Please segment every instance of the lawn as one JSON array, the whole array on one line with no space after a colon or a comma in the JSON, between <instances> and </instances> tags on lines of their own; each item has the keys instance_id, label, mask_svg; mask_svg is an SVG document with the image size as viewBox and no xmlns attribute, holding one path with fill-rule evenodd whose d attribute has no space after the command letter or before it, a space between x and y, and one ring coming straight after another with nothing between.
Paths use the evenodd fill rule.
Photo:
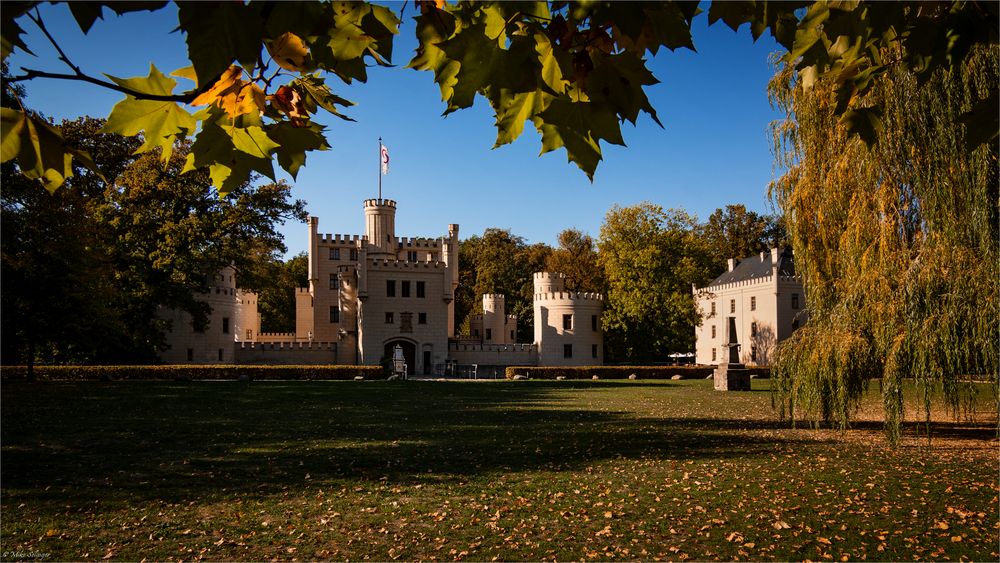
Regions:
<instances>
[{"instance_id":1,"label":"lawn","mask_svg":"<svg viewBox=\"0 0 1000 563\"><path fill-rule=\"evenodd\" d=\"M753 392L717 393L706 380L690 381L358 382L159 382L4 384L2 391L1 547L3 559L94 560L344 560L636 560L875 560L998 560L998 451L995 395L984 385L978 413L958 421L939 412L930 444L909 423L903 445L891 449L882 438L874 387L851 431L792 429L777 420L765 380L755 380Z\"/></svg>"}]
</instances>

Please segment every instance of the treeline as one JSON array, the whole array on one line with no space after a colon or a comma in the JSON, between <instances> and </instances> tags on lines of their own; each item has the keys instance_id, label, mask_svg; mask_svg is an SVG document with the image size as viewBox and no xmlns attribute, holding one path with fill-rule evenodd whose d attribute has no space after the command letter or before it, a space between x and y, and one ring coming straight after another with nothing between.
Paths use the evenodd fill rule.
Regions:
<instances>
[{"instance_id":1,"label":"treeline","mask_svg":"<svg viewBox=\"0 0 1000 563\"><path fill-rule=\"evenodd\" d=\"M156 313L161 306L188 311L198 325L207 319L208 306L199 299L212 275L228 264L236 268L240 286L263 293L261 308L271 317L295 313L281 302L286 283L294 293L295 263L285 264L278 259L286 251L278 225L287 220L305 221L305 203L291 198L290 186L280 182L257 185L247 182L222 198L212 187L207 169L183 174L187 147L182 146L165 160L159 153L134 154L143 140L100 132L104 120L85 118L61 123L69 144L89 151L104 177L76 165L64 186L50 194L18 173L13 160L2 164L0 202L0 277L2 284L0 327L0 361L5 364L58 363L141 363L155 361L166 328Z\"/></svg>"},{"instance_id":2,"label":"treeline","mask_svg":"<svg viewBox=\"0 0 1000 563\"><path fill-rule=\"evenodd\" d=\"M461 242L460 261L461 284L456 297L456 318L460 333L468 336L470 317L482 312L481 294L502 292L506 297L507 314L518 315L518 342L532 342L534 335L532 308L533 292L532 272L553 271L565 273L567 290L604 293L605 297L604 324L607 361L640 362L664 360L669 353L694 350L694 328L699 321L690 286L704 286L727 269L727 259L754 255L775 245L784 245L787 237L781 219L747 210L744 205L728 205L715 211L704 223L682 210L666 209L648 202L628 207L614 207L607 212L597 240L575 228L561 231L555 248L543 243L527 244L524 238L504 229L490 228Z\"/></svg>"}]
</instances>

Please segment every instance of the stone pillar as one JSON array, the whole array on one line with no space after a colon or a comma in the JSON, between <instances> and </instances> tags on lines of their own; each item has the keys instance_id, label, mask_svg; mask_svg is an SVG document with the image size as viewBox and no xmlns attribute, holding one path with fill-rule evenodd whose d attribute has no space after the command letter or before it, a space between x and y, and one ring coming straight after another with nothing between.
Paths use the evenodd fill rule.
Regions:
<instances>
[{"instance_id":1,"label":"stone pillar","mask_svg":"<svg viewBox=\"0 0 1000 563\"><path fill-rule=\"evenodd\" d=\"M714 372L714 389L720 391L750 391L750 374L744 365L740 363L738 336L735 317L728 317L726 326L727 336L728 362L720 364Z\"/></svg>"}]
</instances>

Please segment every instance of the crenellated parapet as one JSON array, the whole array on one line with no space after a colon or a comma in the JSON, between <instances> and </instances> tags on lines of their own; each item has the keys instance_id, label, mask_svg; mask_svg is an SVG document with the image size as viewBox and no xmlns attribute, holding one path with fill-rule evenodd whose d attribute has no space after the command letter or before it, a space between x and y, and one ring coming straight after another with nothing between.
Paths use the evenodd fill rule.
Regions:
<instances>
[{"instance_id":1,"label":"crenellated parapet","mask_svg":"<svg viewBox=\"0 0 1000 563\"><path fill-rule=\"evenodd\" d=\"M496 353L531 352L536 351L537 347L534 343L494 344L485 344L476 342L458 341L453 341L448 344L449 352L491 352Z\"/></svg>"},{"instance_id":2,"label":"crenellated parapet","mask_svg":"<svg viewBox=\"0 0 1000 563\"><path fill-rule=\"evenodd\" d=\"M301 341L295 342L255 342L241 342L237 343L238 347L243 350L252 350L284 352L315 351L333 351L337 349L337 342L305 342Z\"/></svg>"},{"instance_id":3,"label":"crenellated parapet","mask_svg":"<svg viewBox=\"0 0 1000 563\"><path fill-rule=\"evenodd\" d=\"M389 199L377 199L373 198L364 200L363 204L365 208L376 207L389 207L395 209L396 207L396 201Z\"/></svg>"},{"instance_id":4,"label":"crenellated parapet","mask_svg":"<svg viewBox=\"0 0 1000 563\"><path fill-rule=\"evenodd\" d=\"M374 258L367 261L369 270L404 270L433 271L437 270L444 271L447 267L447 263L440 261L423 261L411 262L403 260L393 259Z\"/></svg>"},{"instance_id":5,"label":"crenellated parapet","mask_svg":"<svg viewBox=\"0 0 1000 563\"><path fill-rule=\"evenodd\" d=\"M602 294L589 292L575 292L559 291L561 292L541 293L537 293L533 296L536 302L555 301L601 302L602 304L604 299Z\"/></svg>"},{"instance_id":6,"label":"crenellated parapet","mask_svg":"<svg viewBox=\"0 0 1000 563\"><path fill-rule=\"evenodd\" d=\"M442 246L442 241L438 238L414 237L398 237L396 238L398 248L434 249L440 249Z\"/></svg>"},{"instance_id":7,"label":"crenellated parapet","mask_svg":"<svg viewBox=\"0 0 1000 563\"><path fill-rule=\"evenodd\" d=\"M712 292L737 288L763 285L773 283L774 279L774 275L766 275L737 281L712 285L695 290L695 293L702 291ZM802 277L797 276L778 276L778 282L795 283L802 283Z\"/></svg>"},{"instance_id":8,"label":"crenellated parapet","mask_svg":"<svg viewBox=\"0 0 1000 563\"><path fill-rule=\"evenodd\" d=\"M356 234L328 234L318 234L319 242L326 244L331 244L356 246L363 236Z\"/></svg>"}]
</instances>

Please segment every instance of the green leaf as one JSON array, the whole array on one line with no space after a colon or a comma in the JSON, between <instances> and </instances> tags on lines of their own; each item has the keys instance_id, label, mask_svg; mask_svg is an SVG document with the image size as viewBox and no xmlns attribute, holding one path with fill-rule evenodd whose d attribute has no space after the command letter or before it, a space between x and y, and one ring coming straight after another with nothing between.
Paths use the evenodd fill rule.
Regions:
<instances>
[{"instance_id":1,"label":"green leaf","mask_svg":"<svg viewBox=\"0 0 1000 563\"><path fill-rule=\"evenodd\" d=\"M869 108L863 108L846 111L841 117L839 122L845 127L849 134L859 136L865 144L871 146L876 143L878 134L882 132L883 126L881 119L881 109L874 107Z\"/></svg>"},{"instance_id":2,"label":"green leaf","mask_svg":"<svg viewBox=\"0 0 1000 563\"><path fill-rule=\"evenodd\" d=\"M282 122L266 129L268 136L280 145L276 152L279 165L295 179L299 170L306 163L306 152L316 150L328 150L329 146L322 132L324 128L314 123L309 127L296 127L288 122Z\"/></svg>"},{"instance_id":3,"label":"green leaf","mask_svg":"<svg viewBox=\"0 0 1000 563\"><path fill-rule=\"evenodd\" d=\"M0 108L0 162L6 162L16 157L21 149L21 132L26 127L27 117L22 112L8 108Z\"/></svg>"},{"instance_id":4,"label":"green leaf","mask_svg":"<svg viewBox=\"0 0 1000 563\"><path fill-rule=\"evenodd\" d=\"M53 192L64 183L66 178L73 175L72 162L74 158L103 178L86 151L82 151L68 146L60 131L45 121L33 115L6 108L0 108L0 138L2 142L0 153L0 162L6 162L16 157L19 170L26 178L39 180L48 191Z\"/></svg>"},{"instance_id":5,"label":"green leaf","mask_svg":"<svg viewBox=\"0 0 1000 563\"><path fill-rule=\"evenodd\" d=\"M2 15L0 15L0 52L4 61L11 54L14 48L18 48L29 54L33 54L22 40L20 36L25 33L16 20L39 2L17 2L8 1L3 3Z\"/></svg>"},{"instance_id":6,"label":"green leaf","mask_svg":"<svg viewBox=\"0 0 1000 563\"><path fill-rule=\"evenodd\" d=\"M660 83L645 66L644 62L637 54L627 51L614 55L603 57L587 77L587 89L593 101L607 102L615 113L635 124L640 110L649 114L658 125L662 126L642 87Z\"/></svg>"},{"instance_id":7,"label":"green leaf","mask_svg":"<svg viewBox=\"0 0 1000 563\"><path fill-rule=\"evenodd\" d=\"M247 67L256 64L261 49L264 30L257 8L240 2L178 2L179 28L186 33L189 58L195 69L199 84L206 84L214 81L216 77L228 68L234 59Z\"/></svg>"},{"instance_id":8,"label":"green leaf","mask_svg":"<svg viewBox=\"0 0 1000 563\"><path fill-rule=\"evenodd\" d=\"M533 120L543 138L542 154L560 147L565 147L568 160L576 164L586 173L591 181L602 156L599 140L603 139L614 144L624 145L618 121L614 113L604 104L585 102L571 102L557 98L551 102L546 110Z\"/></svg>"},{"instance_id":9,"label":"green leaf","mask_svg":"<svg viewBox=\"0 0 1000 563\"><path fill-rule=\"evenodd\" d=\"M169 161L175 140L182 139L194 132L198 121L176 102L147 100L139 100L132 96L127 96L124 100L115 105L102 131L108 133L116 133L132 137L144 131L144 143L136 152L147 152L159 146L162 150L161 159L165 164ZM145 78L137 77L125 79L107 76L118 84L141 92L159 95L169 95L176 84L174 80L162 74L155 66L151 64L149 75Z\"/></svg>"},{"instance_id":10,"label":"green leaf","mask_svg":"<svg viewBox=\"0 0 1000 563\"><path fill-rule=\"evenodd\" d=\"M438 45L450 59L458 61L459 65L450 97L446 100L448 107L445 113L472 106L476 93L490 82L503 80L506 72L517 71L504 64L503 52L498 43L487 36L485 24L478 22L463 30L454 37Z\"/></svg>"},{"instance_id":11,"label":"green leaf","mask_svg":"<svg viewBox=\"0 0 1000 563\"><path fill-rule=\"evenodd\" d=\"M279 147L278 143L274 143L260 127L251 126L253 127L241 128L227 125L221 127L229 135L232 140L232 145L238 150L259 158L270 158L270 153Z\"/></svg>"},{"instance_id":12,"label":"green leaf","mask_svg":"<svg viewBox=\"0 0 1000 563\"><path fill-rule=\"evenodd\" d=\"M546 109L553 96L540 91L534 92L515 93L504 90L498 98L498 104L496 108L496 119L497 137L494 148L511 143L520 136L524 128L525 121L534 117Z\"/></svg>"},{"instance_id":13,"label":"green leaf","mask_svg":"<svg viewBox=\"0 0 1000 563\"><path fill-rule=\"evenodd\" d=\"M346 121L356 121L341 113L337 107L338 105L348 107L356 105L352 102L334 94L326 83L319 75L305 75L294 80L288 84L302 95L306 110L310 113L315 113L317 107L321 107L332 114Z\"/></svg>"},{"instance_id":14,"label":"green leaf","mask_svg":"<svg viewBox=\"0 0 1000 563\"><path fill-rule=\"evenodd\" d=\"M182 173L201 168L207 167L214 186L222 197L251 178L252 171L256 171L274 180L273 164L270 158L259 158L237 148L234 144L234 138L222 127L211 121L205 123L194 142L188 155Z\"/></svg>"}]
</instances>

